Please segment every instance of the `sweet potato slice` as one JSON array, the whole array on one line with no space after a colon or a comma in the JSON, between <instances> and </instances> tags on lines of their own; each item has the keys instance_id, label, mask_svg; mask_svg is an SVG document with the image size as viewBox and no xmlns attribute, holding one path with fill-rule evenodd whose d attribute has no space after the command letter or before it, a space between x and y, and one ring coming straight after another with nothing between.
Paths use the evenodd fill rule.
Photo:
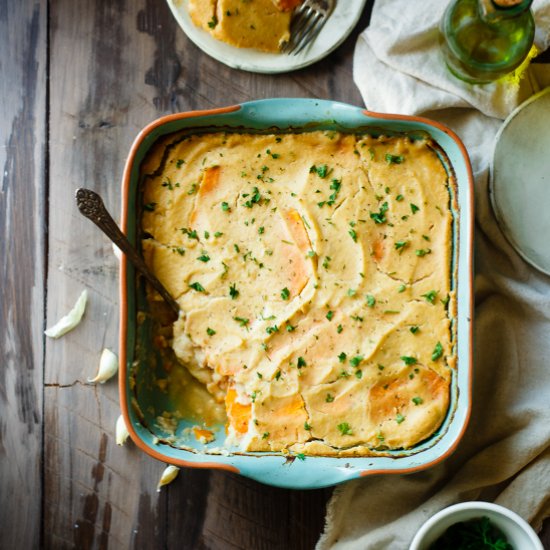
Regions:
<instances>
[{"instance_id":1,"label":"sweet potato slice","mask_svg":"<svg viewBox=\"0 0 550 550\"><path fill-rule=\"evenodd\" d=\"M189 219L193 228L197 226L202 229L208 227L208 213L212 200L210 196L218 187L220 179L220 166L212 166L204 170L202 179L200 183L194 208Z\"/></svg>"},{"instance_id":2,"label":"sweet potato slice","mask_svg":"<svg viewBox=\"0 0 550 550\"><path fill-rule=\"evenodd\" d=\"M229 421L229 425L235 430L235 432L242 435L248 432L248 425L251 415L251 404L243 405L237 401L237 391L231 387L227 392L225 400L227 416Z\"/></svg>"},{"instance_id":3,"label":"sweet potato slice","mask_svg":"<svg viewBox=\"0 0 550 550\"><path fill-rule=\"evenodd\" d=\"M302 217L298 211L293 209L285 211L283 215L288 230L292 239L301 251L305 253L311 249L311 243L303 221Z\"/></svg>"}]
</instances>

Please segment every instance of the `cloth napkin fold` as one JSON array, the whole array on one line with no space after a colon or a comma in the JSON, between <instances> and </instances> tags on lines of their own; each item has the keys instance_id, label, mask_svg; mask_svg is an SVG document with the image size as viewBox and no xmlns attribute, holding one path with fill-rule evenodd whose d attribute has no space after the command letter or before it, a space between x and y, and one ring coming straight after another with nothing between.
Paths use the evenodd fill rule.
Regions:
<instances>
[{"instance_id":1,"label":"cloth napkin fold","mask_svg":"<svg viewBox=\"0 0 550 550\"><path fill-rule=\"evenodd\" d=\"M544 518L550 516L550 278L526 264L506 241L495 220L488 197L488 172L496 134L504 119L524 100L550 83L550 66L531 64L519 86L501 82L483 86L465 85L447 72L438 48L438 25L447 4L439 0L413 2L406 0L380 0L375 3L369 27L359 36L354 59L354 77L368 109L373 111L427 116L450 126L464 142L469 152L475 176L476 228L475 247L475 297L473 400L470 423L456 451L447 460L425 471L408 475L382 475L354 481L337 488L328 504L325 530L316 549L354 550L358 549L405 550L421 524L444 507L466 500L484 500L496 502L517 512L539 530ZM532 7L537 27L535 43L540 52L550 46L550 0L535 0Z\"/></svg>"}]
</instances>

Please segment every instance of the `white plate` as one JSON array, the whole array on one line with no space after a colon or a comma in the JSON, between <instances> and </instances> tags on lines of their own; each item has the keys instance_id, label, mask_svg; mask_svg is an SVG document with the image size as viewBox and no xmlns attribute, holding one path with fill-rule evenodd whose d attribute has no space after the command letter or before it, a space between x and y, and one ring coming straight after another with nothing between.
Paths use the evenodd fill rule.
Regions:
<instances>
[{"instance_id":1,"label":"white plate","mask_svg":"<svg viewBox=\"0 0 550 550\"><path fill-rule=\"evenodd\" d=\"M491 191L493 208L501 229L511 244L524 259L539 270L550 275L550 88L547 88L522 104L510 115L497 135L491 176Z\"/></svg>"},{"instance_id":2,"label":"white plate","mask_svg":"<svg viewBox=\"0 0 550 550\"><path fill-rule=\"evenodd\" d=\"M312 44L297 55L289 55L278 53L267 53L251 49L239 48L234 47L217 40L208 33L193 24L188 13L188 0L166 0L178 23L189 38L201 49L210 56L231 67L248 71L262 73L277 73L286 72L302 68L315 62L326 56L339 46L348 36L361 16L366 0L337 0L334 10L317 38Z\"/></svg>"}]
</instances>

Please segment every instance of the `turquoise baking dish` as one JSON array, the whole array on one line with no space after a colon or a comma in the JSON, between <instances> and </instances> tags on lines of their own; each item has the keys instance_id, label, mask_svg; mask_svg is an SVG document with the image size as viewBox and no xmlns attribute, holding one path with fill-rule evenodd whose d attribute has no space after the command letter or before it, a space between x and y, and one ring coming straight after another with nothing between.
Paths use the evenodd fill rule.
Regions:
<instances>
[{"instance_id":1,"label":"turquoise baking dish","mask_svg":"<svg viewBox=\"0 0 550 550\"><path fill-rule=\"evenodd\" d=\"M228 448L220 449L220 441L211 444L188 440L185 445L179 445L177 436L186 432L196 423L184 417L179 420L173 440L166 441L167 435L154 419L172 407L166 393L159 391L153 381L160 364L151 346L151 325L141 317L138 324L138 312L147 307L143 287L131 264L122 258L120 275L120 365L119 380L121 408L132 439L145 452L161 461L183 467L225 469L274 486L301 489L329 486L366 475L414 472L435 465L450 455L459 443L467 424L471 408L472 344L472 315L473 301L472 278L473 202L473 180L468 155L462 143L454 133L437 122L416 117L373 113L357 107L337 102L313 99L265 99L214 110L173 114L156 120L142 130L133 144L125 167L122 186L122 228L133 244L138 240L139 224L137 204L140 184L140 165L150 148L163 136L184 130L194 134L207 131L288 132L327 130L392 135L405 133L411 137L428 135L436 143L443 165L456 177L452 189L452 206L454 213L453 240L453 288L457 296L457 312L452 324L457 364L452 377L449 411L440 429L426 441L408 450L388 451L368 457L309 457L286 455L278 453L244 453Z\"/></svg>"}]
</instances>

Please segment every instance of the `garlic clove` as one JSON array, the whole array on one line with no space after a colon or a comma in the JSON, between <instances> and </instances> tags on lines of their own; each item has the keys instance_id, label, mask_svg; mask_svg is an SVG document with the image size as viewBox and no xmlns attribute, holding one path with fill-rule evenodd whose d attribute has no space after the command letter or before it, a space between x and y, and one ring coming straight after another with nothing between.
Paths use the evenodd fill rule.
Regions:
<instances>
[{"instance_id":1,"label":"garlic clove","mask_svg":"<svg viewBox=\"0 0 550 550\"><path fill-rule=\"evenodd\" d=\"M100 360L98 371L96 375L93 379L88 378L88 383L104 383L111 378L117 373L119 365L117 355L110 350L106 348L102 352Z\"/></svg>"},{"instance_id":2,"label":"garlic clove","mask_svg":"<svg viewBox=\"0 0 550 550\"><path fill-rule=\"evenodd\" d=\"M84 313L87 301L87 290L84 290L80 295L74 306L69 313L60 319L56 324L45 331L45 335L51 338L58 338L75 328L80 322Z\"/></svg>"},{"instance_id":3,"label":"garlic clove","mask_svg":"<svg viewBox=\"0 0 550 550\"><path fill-rule=\"evenodd\" d=\"M172 482L177 476L179 472L179 468L172 465L168 465L165 469L162 474L157 487L157 492L160 492L161 488L166 485Z\"/></svg>"},{"instance_id":4,"label":"garlic clove","mask_svg":"<svg viewBox=\"0 0 550 550\"><path fill-rule=\"evenodd\" d=\"M116 425L116 433L115 437L117 445L122 446L124 445L129 436L129 433L125 423L123 415L120 415L117 420Z\"/></svg>"}]
</instances>

